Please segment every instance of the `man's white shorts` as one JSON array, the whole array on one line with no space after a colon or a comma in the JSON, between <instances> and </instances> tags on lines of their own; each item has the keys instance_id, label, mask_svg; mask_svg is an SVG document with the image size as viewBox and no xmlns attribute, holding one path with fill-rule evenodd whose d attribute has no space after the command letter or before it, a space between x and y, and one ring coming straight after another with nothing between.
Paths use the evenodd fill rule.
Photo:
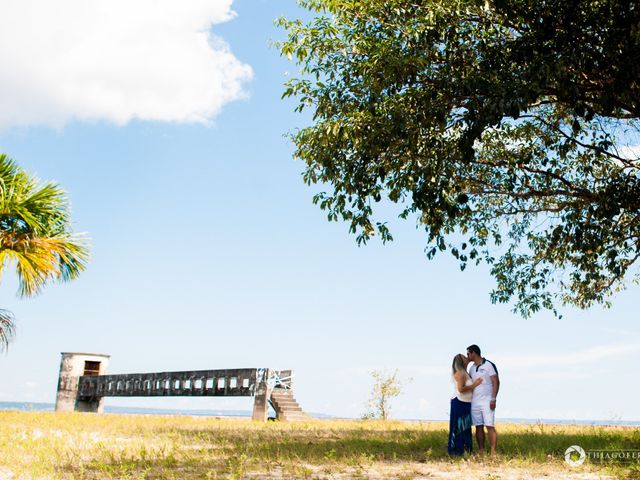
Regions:
<instances>
[{"instance_id":1,"label":"man's white shorts","mask_svg":"<svg viewBox=\"0 0 640 480\"><path fill-rule=\"evenodd\" d=\"M471 408L472 425L476 426L483 425L491 427L495 426L495 410L491 410L489 402L473 402Z\"/></svg>"}]
</instances>

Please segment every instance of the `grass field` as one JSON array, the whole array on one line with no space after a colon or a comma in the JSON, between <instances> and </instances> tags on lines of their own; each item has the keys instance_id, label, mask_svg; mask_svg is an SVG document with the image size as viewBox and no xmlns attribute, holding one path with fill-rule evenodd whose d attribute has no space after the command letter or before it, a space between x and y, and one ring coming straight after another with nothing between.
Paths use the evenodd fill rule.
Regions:
<instances>
[{"instance_id":1,"label":"grass field","mask_svg":"<svg viewBox=\"0 0 640 480\"><path fill-rule=\"evenodd\" d=\"M612 427L528 425L499 425L501 454L495 459L450 459L446 453L447 424L441 423L376 422L370 421L312 421L303 424L255 423L249 421L190 417L63 414L27 412L0 412L0 479L239 479L243 478L362 479L403 479L468 478L489 480L542 479L640 479L640 466L618 466L587 464L573 469L564 463L564 452L568 446L576 444L586 449L640 449L640 430L636 428Z\"/></svg>"}]
</instances>

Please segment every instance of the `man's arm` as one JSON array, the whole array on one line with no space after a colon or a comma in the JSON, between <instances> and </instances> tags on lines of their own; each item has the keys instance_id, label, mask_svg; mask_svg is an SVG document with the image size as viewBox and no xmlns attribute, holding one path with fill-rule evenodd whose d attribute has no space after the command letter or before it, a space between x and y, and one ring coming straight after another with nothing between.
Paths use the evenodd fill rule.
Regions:
<instances>
[{"instance_id":1,"label":"man's arm","mask_svg":"<svg viewBox=\"0 0 640 480\"><path fill-rule=\"evenodd\" d=\"M490 378L492 385L492 396L490 404L490 407L493 411L496 407L496 400L500 385L500 383L498 375L494 375L490 376Z\"/></svg>"},{"instance_id":2,"label":"man's arm","mask_svg":"<svg viewBox=\"0 0 640 480\"><path fill-rule=\"evenodd\" d=\"M466 379L462 372L457 372L454 376L455 381L457 386L458 392L463 393L470 391L472 391L482 382L481 378L476 379L472 385L466 386Z\"/></svg>"}]
</instances>

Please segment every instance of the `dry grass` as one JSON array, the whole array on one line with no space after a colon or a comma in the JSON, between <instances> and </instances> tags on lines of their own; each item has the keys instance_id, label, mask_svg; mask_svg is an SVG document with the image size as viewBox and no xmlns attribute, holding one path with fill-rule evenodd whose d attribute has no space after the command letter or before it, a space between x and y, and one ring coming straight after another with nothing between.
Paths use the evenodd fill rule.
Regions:
<instances>
[{"instance_id":1,"label":"dry grass","mask_svg":"<svg viewBox=\"0 0 640 480\"><path fill-rule=\"evenodd\" d=\"M37 413L33 412L0 412L0 479L239 479L243 478L362 479L429 479L476 478L486 480L546 479L555 478L569 479L640 478L640 468L586 465L573 470L564 463L564 450L575 443L587 449L640 449L640 430L631 428L578 426L499 425L501 454L497 459L481 461L477 458L451 459L446 454L447 425L443 423L374 422L368 421L314 421L302 424L258 423L242 420L189 417Z\"/></svg>"}]
</instances>

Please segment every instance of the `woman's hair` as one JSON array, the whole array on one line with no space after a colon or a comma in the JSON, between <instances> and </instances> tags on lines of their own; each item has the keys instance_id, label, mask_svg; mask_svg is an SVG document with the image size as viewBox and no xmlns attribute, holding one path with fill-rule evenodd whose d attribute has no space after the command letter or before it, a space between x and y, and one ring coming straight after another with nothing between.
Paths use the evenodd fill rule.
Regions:
<instances>
[{"instance_id":1,"label":"woman's hair","mask_svg":"<svg viewBox=\"0 0 640 480\"><path fill-rule=\"evenodd\" d=\"M454 356L452 364L452 374L454 375L459 371L466 371L464 364L463 356L462 354L458 354Z\"/></svg>"}]
</instances>

